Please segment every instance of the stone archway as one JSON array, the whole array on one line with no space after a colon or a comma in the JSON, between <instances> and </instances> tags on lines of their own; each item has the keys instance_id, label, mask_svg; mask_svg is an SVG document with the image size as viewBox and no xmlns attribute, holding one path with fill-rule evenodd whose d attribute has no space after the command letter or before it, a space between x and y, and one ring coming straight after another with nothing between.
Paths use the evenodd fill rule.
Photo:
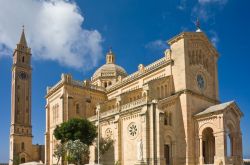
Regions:
<instances>
[{"instance_id":1,"label":"stone archway","mask_svg":"<svg viewBox=\"0 0 250 165\"><path fill-rule=\"evenodd\" d=\"M164 157L164 163L162 164L167 165L174 165L175 163L175 143L173 133L172 131L168 131L166 136L164 138L163 155Z\"/></svg>"},{"instance_id":2,"label":"stone archway","mask_svg":"<svg viewBox=\"0 0 250 165\"><path fill-rule=\"evenodd\" d=\"M213 129L209 127L205 128L202 132L202 155L204 160L204 164L214 164L215 148L215 138L213 133Z\"/></svg>"},{"instance_id":3,"label":"stone archway","mask_svg":"<svg viewBox=\"0 0 250 165\"><path fill-rule=\"evenodd\" d=\"M20 163L25 163L26 162L25 157L22 157L20 161Z\"/></svg>"}]
</instances>

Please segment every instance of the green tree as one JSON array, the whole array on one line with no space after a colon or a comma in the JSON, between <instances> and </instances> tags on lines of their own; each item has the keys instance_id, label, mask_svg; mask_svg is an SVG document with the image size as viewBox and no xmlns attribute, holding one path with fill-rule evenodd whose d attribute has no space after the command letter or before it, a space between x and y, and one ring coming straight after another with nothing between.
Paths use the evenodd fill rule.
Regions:
<instances>
[{"instance_id":1,"label":"green tree","mask_svg":"<svg viewBox=\"0 0 250 165\"><path fill-rule=\"evenodd\" d=\"M83 143L79 140L71 141L72 140L68 141L65 145L66 150L68 151L67 160L70 162L80 165L87 156L88 158L89 153L89 149L88 145L87 145Z\"/></svg>"},{"instance_id":2,"label":"green tree","mask_svg":"<svg viewBox=\"0 0 250 165\"><path fill-rule=\"evenodd\" d=\"M13 161L13 165L19 165L20 163L20 159L19 155L15 154L13 158L14 159L10 161Z\"/></svg>"},{"instance_id":3,"label":"green tree","mask_svg":"<svg viewBox=\"0 0 250 165\"><path fill-rule=\"evenodd\" d=\"M63 157L66 152L65 148L63 144L57 144L55 150L53 154L53 158L54 156L57 160L57 165L58 165L59 162L62 157L63 159Z\"/></svg>"},{"instance_id":4,"label":"green tree","mask_svg":"<svg viewBox=\"0 0 250 165\"><path fill-rule=\"evenodd\" d=\"M56 128L54 131L54 135L56 139L61 141L62 144L71 140L71 141L80 140L82 143L87 145L87 146L91 145L94 139L96 138L97 134L96 130L96 126L86 119L78 119L74 118L76 119L71 119L66 122L65 122L58 126Z\"/></svg>"}]
</instances>

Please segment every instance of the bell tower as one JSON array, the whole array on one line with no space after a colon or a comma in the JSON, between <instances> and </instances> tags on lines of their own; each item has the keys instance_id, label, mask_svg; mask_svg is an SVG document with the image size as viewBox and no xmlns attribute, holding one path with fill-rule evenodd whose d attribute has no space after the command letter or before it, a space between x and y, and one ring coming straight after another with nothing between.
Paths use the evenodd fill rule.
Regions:
<instances>
[{"instance_id":1,"label":"bell tower","mask_svg":"<svg viewBox=\"0 0 250 165\"><path fill-rule=\"evenodd\" d=\"M31 49L27 45L25 34L23 27L20 40L15 49L13 55L12 76L12 80L11 87L12 85L11 102L11 115L10 138L10 165L18 163L23 163L28 161L32 158L29 156L32 146L32 137L31 114L31 78L32 74L31 61Z\"/></svg>"}]
</instances>

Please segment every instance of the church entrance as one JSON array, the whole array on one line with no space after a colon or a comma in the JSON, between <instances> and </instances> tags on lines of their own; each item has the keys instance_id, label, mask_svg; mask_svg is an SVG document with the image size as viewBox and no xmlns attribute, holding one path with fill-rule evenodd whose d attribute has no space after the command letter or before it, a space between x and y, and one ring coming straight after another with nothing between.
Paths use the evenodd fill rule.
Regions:
<instances>
[{"instance_id":1,"label":"church entrance","mask_svg":"<svg viewBox=\"0 0 250 165\"><path fill-rule=\"evenodd\" d=\"M25 163L25 158L21 158L21 163Z\"/></svg>"},{"instance_id":2,"label":"church entrance","mask_svg":"<svg viewBox=\"0 0 250 165\"><path fill-rule=\"evenodd\" d=\"M202 148L203 152L204 164L214 164L215 148L215 137L214 137L212 128L207 128L203 131L202 136Z\"/></svg>"},{"instance_id":3,"label":"church entrance","mask_svg":"<svg viewBox=\"0 0 250 165\"><path fill-rule=\"evenodd\" d=\"M165 144L164 147L164 152L165 164L167 165L171 165L171 153L170 149L171 151L170 144Z\"/></svg>"}]
</instances>

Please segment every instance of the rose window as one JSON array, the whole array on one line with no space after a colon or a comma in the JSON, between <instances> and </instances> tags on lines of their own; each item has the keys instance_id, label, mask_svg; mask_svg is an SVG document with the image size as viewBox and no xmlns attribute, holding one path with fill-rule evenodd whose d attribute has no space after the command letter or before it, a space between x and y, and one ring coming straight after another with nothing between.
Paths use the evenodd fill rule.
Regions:
<instances>
[{"instance_id":1,"label":"rose window","mask_svg":"<svg viewBox=\"0 0 250 165\"><path fill-rule=\"evenodd\" d=\"M132 138L136 138L138 134L138 127L135 123L131 123L130 125L129 123L128 130L128 135Z\"/></svg>"},{"instance_id":2,"label":"rose window","mask_svg":"<svg viewBox=\"0 0 250 165\"><path fill-rule=\"evenodd\" d=\"M112 130L110 129L112 128L108 128L107 130L106 128L105 134L107 138L111 138L111 137L113 134Z\"/></svg>"}]
</instances>

